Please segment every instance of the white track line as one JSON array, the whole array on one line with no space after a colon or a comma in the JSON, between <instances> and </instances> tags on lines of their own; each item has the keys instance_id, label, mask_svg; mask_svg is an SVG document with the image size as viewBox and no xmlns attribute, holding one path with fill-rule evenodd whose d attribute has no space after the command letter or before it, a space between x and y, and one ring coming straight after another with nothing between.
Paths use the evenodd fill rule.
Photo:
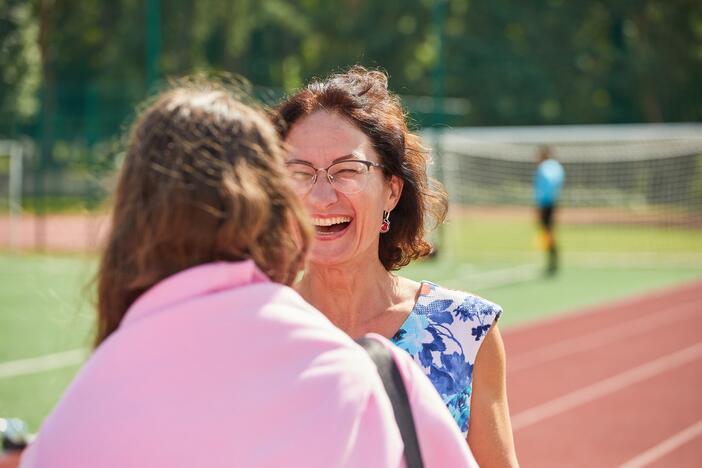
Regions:
<instances>
[{"instance_id":1,"label":"white track line","mask_svg":"<svg viewBox=\"0 0 702 468\"><path fill-rule=\"evenodd\" d=\"M81 348L57 353L44 355L33 358L24 359L0 363L0 379L14 377L22 375L32 374L75 365L83 362L87 355L87 349Z\"/></svg>"},{"instance_id":2,"label":"white track line","mask_svg":"<svg viewBox=\"0 0 702 468\"><path fill-rule=\"evenodd\" d=\"M698 343L689 347L634 368L544 403L518 413L511 418L513 430L516 431L532 425L614 392L618 391L631 385L692 361L702 358L702 343Z\"/></svg>"},{"instance_id":3,"label":"white track line","mask_svg":"<svg viewBox=\"0 0 702 468\"><path fill-rule=\"evenodd\" d=\"M631 336L650 331L660 325L680 320L702 313L702 300L697 299L654 313L652 313L640 318L618 323L613 326L606 328L578 337L562 340L540 348L510 357L508 361L508 371L513 372L525 369L583 351L588 350ZM699 308L691 307L700 304Z\"/></svg>"},{"instance_id":4,"label":"white track line","mask_svg":"<svg viewBox=\"0 0 702 468\"><path fill-rule=\"evenodd\" d=\"M665 440L659 444L642 453L623 464L618 468L638 468L646 466L661 458L691 440L702 435L702 421L700 421Z\"/></svg>"}]
</instances>

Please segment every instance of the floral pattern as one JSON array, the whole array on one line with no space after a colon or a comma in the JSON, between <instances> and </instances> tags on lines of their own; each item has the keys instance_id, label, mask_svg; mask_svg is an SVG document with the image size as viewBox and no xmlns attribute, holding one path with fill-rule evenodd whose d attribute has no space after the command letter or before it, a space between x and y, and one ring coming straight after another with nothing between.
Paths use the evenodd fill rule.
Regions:
<instances>
[{"instance_id":1,"label":"floral pattern","mask_svg":"<svg viewBox=\"0 0 702 468\"><path fill-rule=\"evenodd\" d=\"M395 344L410 354L429 378L443 399L465 437L469 428L473 365L480 345L492 325L500 317L502 310L499 306L482 298L463 292L446 289L426 281L422 283L419 297L409 316L392 339Z\"/></svg>"}]
</instances>

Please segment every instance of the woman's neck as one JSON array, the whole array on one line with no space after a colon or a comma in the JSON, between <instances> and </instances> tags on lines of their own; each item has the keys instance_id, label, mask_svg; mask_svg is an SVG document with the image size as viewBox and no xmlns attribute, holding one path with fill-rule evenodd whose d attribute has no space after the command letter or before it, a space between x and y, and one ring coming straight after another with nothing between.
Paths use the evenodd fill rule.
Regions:
<instances>
[{"instance_id":1,"label":"woman's neck","mask_svg":"<svg viewBox=\"0 0 702 468\"><path fill-rule=\"evenodd\" d=\"M369 331L375 331L371 325L375 323L397 304L403 301L403 295L400 279L386 270L378 259L377 261L333 266L317 264L309 264L302 279L295 288L310 303L325 314L335 325L354 337Z\"/></svg>"}]
</instances>

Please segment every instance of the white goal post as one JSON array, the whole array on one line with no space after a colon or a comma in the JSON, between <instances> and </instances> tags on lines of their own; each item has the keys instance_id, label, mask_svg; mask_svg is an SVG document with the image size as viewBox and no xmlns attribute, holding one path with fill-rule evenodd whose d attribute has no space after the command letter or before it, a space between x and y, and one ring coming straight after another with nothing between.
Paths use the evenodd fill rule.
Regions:
<instances>
[{"instance_id":1,"label":"white goal post","mask_svg":"<svg viewBox=\"0 0 702 468\"><path fill-rule=\"evenodd\" d=\"M0 140L0 217L6 218L4 223L7 227L5 241L8 247L12 250L18 249L20 245L22 206L23 178L23 167L24 161L31 153L31 145L25 141L11 140Z\"/></svg>"}]
</instances>

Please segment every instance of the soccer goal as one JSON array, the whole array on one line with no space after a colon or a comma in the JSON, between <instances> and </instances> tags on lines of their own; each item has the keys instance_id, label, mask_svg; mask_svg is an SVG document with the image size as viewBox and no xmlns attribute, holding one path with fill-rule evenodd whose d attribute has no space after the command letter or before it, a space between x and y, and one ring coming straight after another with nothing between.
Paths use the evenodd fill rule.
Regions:
<instances>
[{"instance_id":1,"label":"soccer goal","mask_svg":"<svg viewBox=\"0 0 702 468\"><path fill-rule=\"evenodd\" d=\"M26 142L15 140L0 140L0 223L2 227L0 235L0 247L15 249L20 247L23 183L23 165L31 150L31 146Z\"/></svg>"},{"instance_id":2,"label":"soccer goal","mask_svg":"<svg viewBox=\"0 0 702 468\"><path fill-rule=\"evenodd\" d=\"M702 124L646 124L636 125L548 126L544 127L455 128L424 132L426 142L442 153L436 158L441 166L434 172L441 174L450 196L453 221L469 223L463 232L481 228L481 224L507 230L512 226L533 226L532 183L537 153L542 146L550 146L553 155L565 168L566 180L559 204L558 223L569 227L578 244L569 247L605 253L624 250L630 253L677 253L683 255L688 251L702 248L702 244L694 239L702 239ZM496 233L485 235L488 246L474 245L475 249L502 250L499 240L507 235Z\"/></svg>"}]
</instances>

